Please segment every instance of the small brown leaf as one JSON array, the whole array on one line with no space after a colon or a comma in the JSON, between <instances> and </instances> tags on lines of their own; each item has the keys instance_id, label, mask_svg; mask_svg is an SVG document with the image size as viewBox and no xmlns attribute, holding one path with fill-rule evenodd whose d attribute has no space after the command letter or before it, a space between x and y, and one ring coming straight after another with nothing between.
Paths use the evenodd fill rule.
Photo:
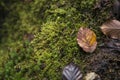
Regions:
<instances>
[{"instance_id":1,"label":"small brown leaf","mask_svg":"<svg viewBox=\"0 0 120 80\"><path fill-rule=\"evenodd\" d=\"M91 53L95 50L97 45L96 36L94 32L87 28L82 28L84 27L80 28L78 33L77 36L77 40L80 47L86 52L90 52Z\"/></svg>"},{"instance_id":2,"label":"small brown leaf","mask_svg":"<svg viewBox=\"0 0 120 80\"><path fill-rule=\"evenodd\" d=\"M23 39L28 41L32 41L34 39L34 35L31 33L26 33L25 35L24 33Z\"/></svg>"},{"instance_id":3,"label":"small brown leaf","mask_svg":"<svg viewBox=\"0 0 120 80\"><path fill-rule=\"evenodd\" d=\"M91 73L87 73L86 77L85 75L85 80L101 80L100 76L94 72L89 72Z\"/></svg>"},{"instance_id":4,"label":"small brown leaf","mask_svg":"<svg viewBox=\"0 0 120 80\"><path fill-rule=\"evenodd\" d=\"M107 36L108 36L114 39L120 39L120 22L116 20L112 20L105 22L101 27L102 32Z\"/></svg>"}]
</instances>

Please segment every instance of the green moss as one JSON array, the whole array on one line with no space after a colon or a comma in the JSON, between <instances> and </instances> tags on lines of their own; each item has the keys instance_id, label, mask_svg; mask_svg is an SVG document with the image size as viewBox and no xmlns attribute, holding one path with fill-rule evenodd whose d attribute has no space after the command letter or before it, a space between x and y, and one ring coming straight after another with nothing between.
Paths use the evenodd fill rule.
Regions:
<instances>
[{"instance_id":1,"label":"green moss","mask_svg":"<svg viewBox=\"0 0 120 80\"><path fill-rule=\"evenodd\" d=\"M99 27L108 17L107 12L108 14L109 9L107 8L102 9L104 10L97 11L96 15L95 16L93 7L94 9L95 0L64 0L36 0L29 3L25 2L15 2L10 4L12 5L9 5L10 10L8 10L9 12L5 20L2 24L3 28L1 31L3 38L2 36L1 42L2 42L0 46L1 50L0 51L0 55L5 55L1 57L6 59L5 60L5 61L1 60L0 77L1 75L0 79L5 79L10 80L8 79L16 80L14 79L21 80L42 80L46 78L49 80L61 80L61 76L62 70L64 66L71 62L75 62L76 63L80 66L82 71L85 65L84 61L83 59L86 53L81 50L78 45L76 40L76 36L79 28L83 26L84 27L88 27L95 31L97 35L98 39L100 39L101 35L101 33L99 29ZM27 42L27 41L23 39L26 33L30 33L35 35L35 39L30 42ZM2 68L5 67L5 69Z\"/></svg>"}]
</instances>

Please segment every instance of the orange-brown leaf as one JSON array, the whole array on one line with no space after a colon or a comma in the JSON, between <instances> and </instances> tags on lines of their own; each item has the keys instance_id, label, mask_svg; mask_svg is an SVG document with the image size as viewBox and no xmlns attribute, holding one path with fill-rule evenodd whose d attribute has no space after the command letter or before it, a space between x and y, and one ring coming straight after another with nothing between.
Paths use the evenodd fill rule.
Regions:
<instances>
[{"instance_id":1,"label":"orange-brown leaf","mask_svg":"<svg viewBox=\"0 0 120 80\"><path fill-rule=\"evenodd\" d=\"M108 36L114 39L120 39L120 22L116 20L112 20L105 22L101 27L102 32L107 36Z\"/></svg>"},{"instance_id":2,"label":"orange-brown leaf","mask_svg":"<svg viewBox=\"0 0 120 80\"><path fill-rule=\"evenodd\" d=\"M89 52L92 53L96 48L97 44L96 37L95 33L91 30L87 28L82 28L84 27L80 28L78 33L77 36L77 40L79 45L85 52Z\"/></svg>"}]
</instances>

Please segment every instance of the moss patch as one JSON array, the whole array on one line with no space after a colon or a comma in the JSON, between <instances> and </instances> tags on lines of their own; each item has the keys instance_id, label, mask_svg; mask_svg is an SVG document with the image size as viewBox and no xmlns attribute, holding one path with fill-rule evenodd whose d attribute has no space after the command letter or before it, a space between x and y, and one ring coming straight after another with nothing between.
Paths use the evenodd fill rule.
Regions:
<instances>
[{"instance_id":1,"label":"moss patch","mask_svg":"<svg viewBox=\"0 0 120 80\"><path fill-rule=\"evenodd\" d=\"M95 0L49 0L51 1L45 0L36 0L28 2L24 1L25 0L17 2L13 1L15 3L9 3L9 5L8 6L6 2L3 3L10 9L6 10L9 12L7 16L6 14L5 20L2 24L2 29L0 30L2 35L0 48L0 55L6 55L1 57L5 58L5 61L1 60L0 80L1 79L5 79L9 80L10 79L25 80L29 79L30 80L41 80L46 79L51 80L61 80L61 72L64 66L70 62L74 62L80 66L81 66L81 69L84 73L83 69L85 65L84 58L86 55L86 53L82 51L79 47L76 40L76 36L79 28L82 26L91 28L96 34L99 42L101 38L101 33L99 29L99 27L103 22L109 18L108 14L110 10L109 6L95 12L94 11ZM34 34L35 37L31 42L23 39L25 34L29 34L27 33Z\"/></svg>"}]
</instances>

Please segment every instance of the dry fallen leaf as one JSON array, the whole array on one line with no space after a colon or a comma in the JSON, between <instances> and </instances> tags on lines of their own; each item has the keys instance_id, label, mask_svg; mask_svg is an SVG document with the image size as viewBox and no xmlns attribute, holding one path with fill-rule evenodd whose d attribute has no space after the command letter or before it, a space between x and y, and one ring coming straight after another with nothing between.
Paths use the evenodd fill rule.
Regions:
<instances>
[{"instance_id":1,"label":"dry fallen leaf","mask_svg":"<svg viewBox=\"0 0 120 80\"><path fill-rule=\"evenodd\" d=\"M100 76L94 72L89 72L91 73L87 73L86 77L85 75L85 80L101 80Z\"/></svg>"},{"instance_id":2,"label":"dry fallen leaf","mask_svg":"<svg viewBox=\"0 0 120 80\"><path fill-rule=\"evenodd\" d=\"M102 32L107 36L108 36L114 39L120 39L120 22L116 20L112 20L105 22L101 27Z\"/></svg>"},{"instance_id":3,"label":"dry fallen leaf","mask_svg":"<svg viewBox=\"0 0 120 80\"><path fill-rule=\"evenodd\" d=\"M120 52L120 40L116 39L108 39L106 40L105 40L103 44L99 46L103 51L110 52Z\"/></svg>"},{"instance_id":4,"label":"dry fallen leaf","mask_svg":"<svg viewBox=\"0 0 120 80\"><path fill-rule=\"evenodd\" d=\"M63 75L62 79L63 78L62 80L82 80L82 74L80 70L74 63L70 63L70 64L66 66L63 70L62 77Z\"/></svg>"},{"instance_id":5,"label":"dry fallen leaf","mask_svg":"<svg viewBox=\"0 0 120 80\"><path fill-rule=\"evenodd\" d=\"M91 30L87 28L82 28L84 27L80 28L78 33L77 36L77 40L79 45L85 52L89 52L92 53L96 48L97 44L96 37L95 33Z\"/></svg>"},{"instance_id":6,"label":"dry fallen leaf","mask_svg":"<svg viewBox=\"0 0 120 80\"><path fill-rule=\"evenodd\" d=\"M25 35L24 33L23 39L28 41L32 41L34 39L34 35L31 33L26 33Z\"/></svg>"}]
</instances>

